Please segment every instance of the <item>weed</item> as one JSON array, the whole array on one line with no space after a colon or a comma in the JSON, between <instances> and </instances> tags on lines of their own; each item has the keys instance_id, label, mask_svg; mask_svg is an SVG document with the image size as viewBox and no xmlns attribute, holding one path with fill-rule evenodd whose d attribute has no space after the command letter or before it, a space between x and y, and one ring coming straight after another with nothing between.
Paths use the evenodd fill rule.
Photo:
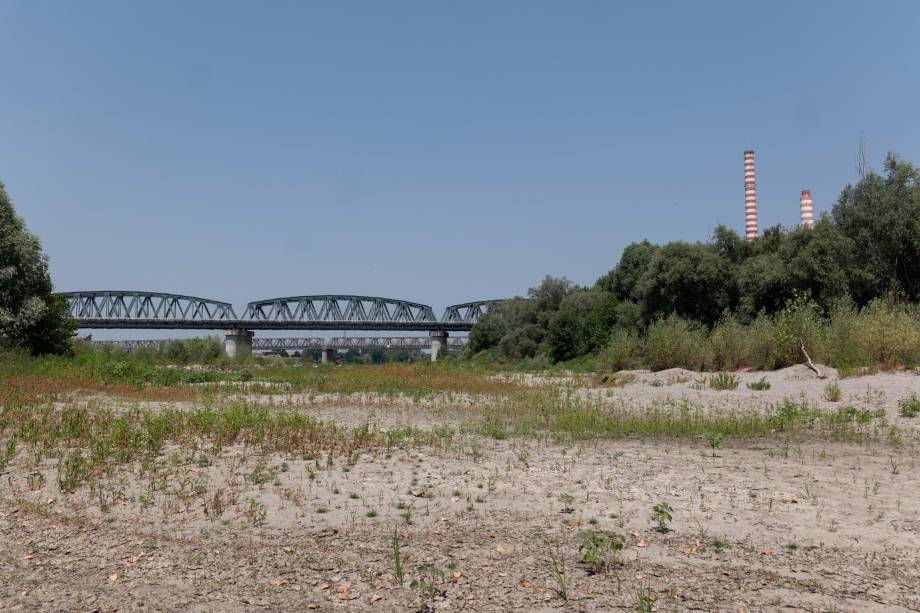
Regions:
<instances>
[{"instance_id":1,"label":"weed","mask_svg":"<svg viewBox=\"0 0 920 613\"><path fill-rule=\"evenodd\" d=\"M556 585L555 590L560 597L565 601L570 600L570 589L568 583L568 578L566 572L566 564L564 552L561 547L557 547L550 552L549 561L551 575Z\"/></svg>"},{"instance_id":2,"label":"weed","mask_svg":"<svg viewBox=\"0 0 920 613\"><path fill-rule=\"evenodd\" d=\"M79 450L74 450L58 464L57 471L57 484L61 492L68 493L73 493L87 477L88 469L87 461Z\"/></svg>"},{"instance_id":3,"label":"weed","mask_svg":"<svg viewBox=\"0 0 920 613\"><path fill-rule=\"evenodd\" d=\"M410 582L410 588L418 594L421 602L420 611L434 611L434 600L443 594L443 590L438 586L446 581L446 577L444 572L431 564L417 566L418 578Z\"/></svg>"},{"instance_id":4,"label":"weed","mask_svg":"<svg viewBox=\"0 0 920 613\"><path fill-rule=\"evenodd\" d=\"M725 542L719 538L715 538L711 541L711 545L716 554L721 554L723 550L726 546Z\"/></svg>"},{"instance_id":5,"label":"weed","mask_svg":"<svg viewBox=\"0 0 920 613\"><path fill-rule=\"evenodd\" d=\"M889 461L890 471L892 475L897 475L900 471L900 467L899 463L895 462L894 457L889 457Z\"/></svg>"},{"instance_id":6,"label":"weed","mask_svg":"<svg viewBox=\"0 0 920 613\"><path fill-rule=\"evenodd\" d=\"M712 457L716 457L716 450L721 444L723 436L721 432L708 432L704 434L708 444L712 450Z\"/></svg>"},{"instance_id":7,"label":"weed","mask_svg":"<svg viewBox=\"0 0 920 613\"><path fill-rule=\"evenodd\" d=\"M763 391L770 390L771 386L770 382L765 378L767 377L763 377L756 381L751 382L747 384L748 389L756 391Z\"/></svg>"},{"instance_id":8,"label":"weed","mask_svg":"<svg viewBox=\"0 0 920 613\"><path fill-rule=\"evenodd\" d=\"M899 400L899 413L901 417L910 418L917 417L920 413L920 399L915 395L911 395L910 397Z\"/></svg>"},{"instance_id":9,"label":"weed","mask_svg":"<svg viewBox=\"0 0 920 613\"><path fill-rule=\"evenodd\" d=\"M650 586L647 582L640 585L636 588L636 603L634 610L638 613L653 613L654 609L654 604L655 598Z\"/></svg>"},{"instance_id":10,"label":"weed","mask_svg":"<svg viewBox=\"0 0 920 613\"><path fill-rule=\"evenodd\" d=\"M708 386L713 389L721 391L736 389L740 382L740 378L729 373L718 373L708 378Z\"/></svg>"},{"instance_id":11,"label":"weed","mask_svg":"<svg viewBox=\"0 0 920 613\"><path fill-rule=\"evenodd\" d=\"M204 503L204 512L207 517L212 520L216 520L220 518L224 511L227 505L221 488L217 488L208 500L207 498Z\"/></svg>"},{"instance_id":12,"label":"weed","mask_svg":"<svg viewBox=\"0 0 920 613\"><path fill-rule=\"evenodd\" d=\"M611 531L604 531L589 530L577 532L580 541L579 550L582 555L582 562L586 564L593 573L603 572L619 561L624 546L625 540L623 536Z\"/></svg>"},{"instance_id":13,"label":"weed","mask_svg":"<svg viewBox=\"0 0 920 613\"><path fill-rule=\"evenodd\" d=\"M404 573L405 575L404 565L405 559L401 553L400 539L397 526L394 526L393 535L391 541L391 551L393 562L394 572L394 576L401 586L404 582Z\"/></svg>"},{"instance_id":14,"label":"weed","mask_svg":"<svg viewBox=\"0 0 920 613\"><path fill-rule=\"evenodd\" d=\"M2 453L0 453L0 472L2 472L15 456L18 439L15 435L8 439Z\"/></svg>"},{"instance_id":15,"label":"weed","mask_svg":"<svg viewBox=\"0 0 920 613\"><path fill-rule=\"evenodd\" d=\"M842 393L837 383L833 382L826 385L824 389L824 397L826 401L831 402L839 402L842 398Z\"/></svg>"},{"instance_id":16,"label":"weed","mask_svg":"<svg viewBox=\"0 0 920 613\"><path fill-rule=\"evenodd\" d=\"M673 518L672 516L673 510L671 506L668 502L662 501L653 505L650 517L650 521L657 523L656 530L660 532L666 532L670 529L666 525L671 522Z\"/></svg>"},{"instance_id":17,"label":"weed","mask_svg":"<svg viewBox=\"0 0 920 613\"><path fill-rule=\"evenodd\" d=\"M574 497L566 493L559 494L559 501L565 505L560 512L568 514L573 513L575 509L571 505L574 501Z\"/></svg>"},{"instance_id":18,"label":"weed","mask_svg":"<svg viewBox=\"0 0 920 613\"><path fill-rule=\"evenodd\" d=\"M257 526L264 524L267 514L265 504L253 498L249 498L247 501L247 507L245 511L246 516L252 525Z\"/></svg>"}]
</instances>

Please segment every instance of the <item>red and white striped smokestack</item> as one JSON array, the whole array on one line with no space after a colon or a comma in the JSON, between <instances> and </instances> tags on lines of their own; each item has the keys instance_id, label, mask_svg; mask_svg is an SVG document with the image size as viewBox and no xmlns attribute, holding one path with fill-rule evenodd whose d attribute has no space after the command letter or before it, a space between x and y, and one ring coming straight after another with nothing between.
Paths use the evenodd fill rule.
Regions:
<instances>
[{"instance_id":1,"label":"red and white striped smokestack","mask_svg":"<svg viewBox=\"0 0 920 613\"><path fill-rule=\"evenodd\" d=\"M744 152L744 177L745 199L745 236L746 240L752 240L756 238L758 234L757 211L755 170L754 157L754 151L748 150Z\"/></svg>"},{"instance_id":2,"label":"red and white striped smokestack","mask_svg":"<svg viewBox=\"0 0 920 613\"><path fill-rule=\"evenodd\" d=\"M813 206L813 202L811 197L810 190L806 190L801 191L800 208L800 213L801 225L805 228L811 229L814 225Z\"/></svg>"}]
</instances>

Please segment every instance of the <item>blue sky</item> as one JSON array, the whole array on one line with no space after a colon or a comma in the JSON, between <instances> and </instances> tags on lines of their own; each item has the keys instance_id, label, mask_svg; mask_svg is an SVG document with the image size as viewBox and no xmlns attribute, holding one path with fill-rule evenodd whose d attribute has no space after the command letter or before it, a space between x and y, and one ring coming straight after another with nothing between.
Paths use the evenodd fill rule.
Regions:
<instances>
[{"instance_id":1,"label":"blue sky","mask_svg":"<svg viewBox=\"0 0 920 613\"><path fill-rule=\"evenodd\" d=\"M811 187L818 212L828 210L844 185L855 178L854 155L862 131L876 168L889 149L920 163L918 2L716 2L630 3L596 2L42 2L0 1L0 177L30 228L42 239L58 289L148 289L204 296L236 303L276 296L340 292L413 299L436 306L523 293L548 273L589 284L613 266L629 241L705 240L718 222L743 230L742 151L756 149L761 226L797 223L799 190Z\"/></svg>"}]
</instances>

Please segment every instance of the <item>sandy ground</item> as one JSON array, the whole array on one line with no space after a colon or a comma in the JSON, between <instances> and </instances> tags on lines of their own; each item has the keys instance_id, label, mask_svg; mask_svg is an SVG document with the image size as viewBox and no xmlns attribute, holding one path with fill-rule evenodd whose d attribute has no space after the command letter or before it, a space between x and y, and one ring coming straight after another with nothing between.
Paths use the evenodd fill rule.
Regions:
<instances>
[{"instance_id":1,"label":"sandy ground","mask_svg":"<svg viewBox=\"0 0 920 613\"><path fill-rule=\"evenodd\" d=\"M635 373L632 382L619 388L582 388L578 392L614 403L644 403L684 397L704 406L744 406L756 410L790 396L832 406L849 403L884 410L886 420L904 430L904 444L847 445L806 439L788 444L779 438L724 442L714 456L704 440L616 440L564 446L533 438L489 439L460 433L440 447L404 447L366 453L350 462L259 455L242 447L227 448L217 457L176 448L161 458L155 476L128 466L110 481L66 496L56 489L52 459L35 466L18 458L0 477L0 601L1 610L194 610L198 611L325 610L407 611L429 606L439 611L635 610L645 593L656 611L920 611L920 477L916 433L920 420L898 417L897 400L920 390L920 376L904 373L840 380L843 401L829 404L822 398L825 384L795 370L744 375L738 390L719 392L698 386L699 375L688 373ZM411 424L420 427L462 423L450 410L391 400L377 404L288 398L310 413L346 423ZM626 539L620 558L600 572L581 562L579 531L612 530ZM669 502L674 518L662 532L649 517L653 504ZM404 583L395 577L394 530L405 562ZM422 576L434 585L427 601L409 584ZM767 376L772 389L755 393L743 384ZM433 564L444 574L419 572L423 564Z\"/></svg>"}]
</instances>

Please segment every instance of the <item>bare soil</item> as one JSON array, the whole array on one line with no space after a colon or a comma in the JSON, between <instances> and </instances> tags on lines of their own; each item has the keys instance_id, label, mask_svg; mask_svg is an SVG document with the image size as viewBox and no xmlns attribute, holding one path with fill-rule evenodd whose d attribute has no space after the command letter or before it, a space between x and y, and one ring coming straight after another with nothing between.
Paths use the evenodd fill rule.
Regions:
<instances>
[{"instance_id":1,"label":"bare soil","mask_svg":"<svg viewBox=\"0 0 920 613\"><path fill-rule=\"evenodd\" d=\"M346 424L374 423L386 428L406 424L424 428L451 425L458 433L441 445L379 449L348 461L263 455L240 446L214 453L206 449L171 449L159 459L155 477L138 465L126 466L106 481L65 494L55 484L56 460L45 458L37 465L21 453L0 477L0 610L272 611L283 610L450 611L634 610L647 599L655 611L920 611L920 478L917 436L920 419L899 417L896 401L920 390L920 377L906 372L840 380L843 399L835 404L824 399L825 381L789 368L775 373L742 373L739 389L719 392L704 386L702 375L687 372L637 373L622 388L579 387L579 394L638 404L685 397L706 406L763 407L790 397L829 406L849 403L879 411L903 432L901 444L856 445L769 437L753 440L725 440L713 451L705 440L662 438L593 441L566 445L535 437L495 439L460 432L468 416L445 403L389 399L381 403L280 396L268 400ZM601 570L581 562L579 531L610 530L626 538L620 558ZM649 516L654 504L669 502L674 519L661 531ZM395 532L406 572L399 582L393 549ZM426 598L409 583L427 576L434 587ZM752 392L745 384L765 376L772 389ZM433 564L443 575L420 570Z\"/></svg>"}]
</instances>

